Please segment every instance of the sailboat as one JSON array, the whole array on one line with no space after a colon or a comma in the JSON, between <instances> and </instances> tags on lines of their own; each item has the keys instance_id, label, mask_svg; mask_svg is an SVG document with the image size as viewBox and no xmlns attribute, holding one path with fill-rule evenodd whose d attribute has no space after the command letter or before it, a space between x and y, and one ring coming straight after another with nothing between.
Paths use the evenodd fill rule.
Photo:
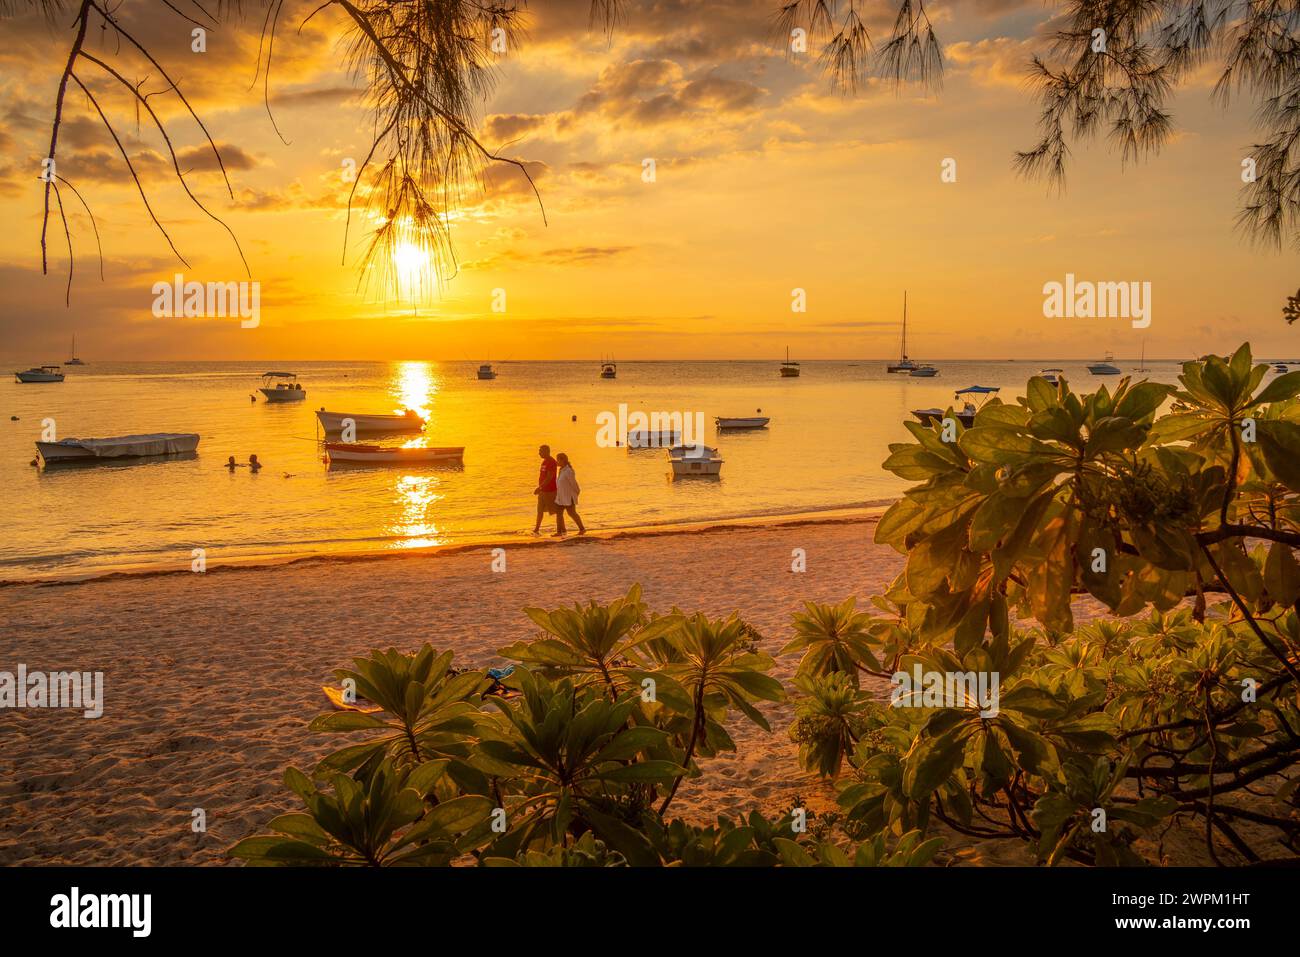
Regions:
<instances>
[{"instance_id":1,"label":"sailboat","mask_svg":"<svg viewBox=\"0 0 1300 957\"><path fill-rule=\"evenodd\" d=\"M1133 371L1141 372L1145 372L1149 371L1145 365L1145 341L1143 340L1141 351L1141 355L1139 367L1138 367Z\"/></svg>"},{"instance_id":2,"label":"sailboat","mask_svg":"<svg viewBox=\"0 0 1300 957\"><path fill-rule=\"evenodd\" d=\"M65 365L72 366L78 366L86 364L81 359L77 358L75 344L75 333L72 338L71 353L71 357L65 363Z\"/></svg>"},{"instance_id":3,"label":"sailboat","mask_svg":"<svg viewBox=\"0 0 1300 957\"><path fill-rule=\"evenodd\" d=\"M800 366L798 362L792 362L789 358L789 350L787 346L787 357L780 367L780 375L783 377L798 377L800 374Z\"/></svg>"},{"instance_id":4,"label":"sailboat","mask_svg":"<svg viewBox=\"0 0 1300 957\"><path fill-rule=\"evenodd\" d=\"M907 295L905 290L904 298L901 355L900 362L893 364L888 364L887 373L911 373L918 368L918 363L910 359L907 354L906 338L907 324Z\"/></svg>"}]
</instances>

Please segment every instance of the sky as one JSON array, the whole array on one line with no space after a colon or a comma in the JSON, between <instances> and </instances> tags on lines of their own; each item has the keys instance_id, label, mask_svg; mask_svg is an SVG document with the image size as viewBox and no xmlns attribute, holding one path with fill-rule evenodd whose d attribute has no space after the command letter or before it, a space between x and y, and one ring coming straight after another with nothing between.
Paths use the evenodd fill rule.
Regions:
<instances>
[{"instance_id":1,"label":"sky","mask_svg":"<svg viewBox=\"0 0 1300 957\"><path fill-rule=\"evenodd\" d=\"M61 227L51 227L49 275L40 273L41 159L46 155L58 80L72 34L31 15L0 21L0 305L0 357L24 364L62 361L73 333L86 360L239 359L662 359L890 357L897 354L904 290L909 300L909 353L920 358L1095 358L1108 349L1120 357L1189 358L1251 340L1259 357L1300 357L1300 330L1280 320L1282 302L1300 286L1297 252L1254 246L1233 227L1241 197L1241 165L1256 137L1249 100L1212 104L1213 70L1201 70L1172 102L1177 135L1156 157L1127 165L1106 140L1075 142L1065 191L1016 175L1013 154L1034 144L1039 107L1024 78L1032 54L1046 50L1055 7L1033 0L967 0L931 8L946 60L942 90L932 92L873 80L848 97L834 90L810 54L791 55L771 28L777 0L628 0L612 37L588 26L587 0L538 0L529 6L526 35L498 60L494 89L478 113L483 143L528 165L546 213L514 166L491 165L450 220L459 271L431 289L389 291L366 282L360 255L371 222L355 210L346 243L347 162L365 159L372 119L342 54L345 21L331 8L300 26L317 3L285 0L267 86L255 78L262 7L208 32L206 52L191 51L191 25L154 0L121 0L121 19L177 81L219 146L234 188L228 196L200 131L148 62L94 27L88 49L146 91L165 124L192 190L233 229L261 291L259 324L245 329L237 318L155 317L155 282L247 280L231 236L187 201L147 115L137 118L131 94L91 63L77 69L121 135L155 212L189 265L180 263L152 222L113 141L84 95L68 93L56 167L93 210L103 251L102 281L92 221L64 189L74 253L71 305L64 304L68 257ZM1128 319L1044 317L1044 284L1076 280L1151 283L1151 325L1137 330ZM868 3L874 36L884 37L896 7ZM955 160L956 182L942 181L944 160ZM793 311L794 290L803 290L806 311Z\"/></svg>"}]
</instances>

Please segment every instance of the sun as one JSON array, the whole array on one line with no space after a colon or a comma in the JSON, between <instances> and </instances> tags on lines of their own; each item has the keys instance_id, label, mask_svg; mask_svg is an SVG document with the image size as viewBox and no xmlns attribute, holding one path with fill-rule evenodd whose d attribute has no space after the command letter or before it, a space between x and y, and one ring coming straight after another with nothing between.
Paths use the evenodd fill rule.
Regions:
<instances>
[{"instance_id":1,"label":"sun","mask_svg":"<svg viewBox=\"0 0 1300 957\"><path fill-rule=\"evenodd\" d=\"M419 300L429 283L432 272L432 262L427 252L415 244L408 241L401 241L394 246L391 254L394 281L398 298L414 300Z\"/></svg>"}]
</instances>

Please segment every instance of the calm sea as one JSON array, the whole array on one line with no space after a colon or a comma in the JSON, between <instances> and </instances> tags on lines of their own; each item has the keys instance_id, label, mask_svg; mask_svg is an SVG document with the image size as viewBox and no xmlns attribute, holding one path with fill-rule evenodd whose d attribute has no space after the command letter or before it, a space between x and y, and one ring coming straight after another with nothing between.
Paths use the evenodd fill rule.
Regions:
<instances>
[{"instance_id":1,"label":"calm sea","mask_svg":"<svg viewBox=\"0 0 1300 957\"><path fill-rule=\"evenodd\" d=\"M414 547L509 538L532 530L538 443L569 453L582 489L580 510L590 527L604 529L811 510L881 501L897 495L906 484L880 469L889 443L907 439L902 423L911 409L947 405L955 388L978 384L1001 387L1010 402L1039 367L1060 365L1079 389L1099 383L1078 361L986 362L944 361L933 380L886 374L882 360L805 362L799 379L779 378L777 362L619 362L617 380L601 380L597 362L499 362L497 380L478 381L475 362L275 363L300 375L308 398L300 404L267 404L257 392L262 363L97 363L69 369L63 384L0 384L0 481L5 505L0 538L0 580L78 574L131 566L189 567L192 548L205 548L210 565L225 559ZM322 462L313 411L322 407L343 412L393 412L409 406L428 414L427 444L465 446L464 468L330 468ZM673 480L664 453L597 445L597 415L617 411L621 402L631 410L703 412L708 440L725 460L720 480ZM59 439L155 432L198 432L202 440L192 460L38 469L31 465L43 420L53 418ZM768 431L715 436L712 417L753 415L760 409L773 420ZM252 452L265 464L261 473L225 470L227 455L243 462ZM1178 364L1148 361L1150 379L1175 382ZM1115 360L1126 372L1138 362Z\"/></svg>"}]
</instances>

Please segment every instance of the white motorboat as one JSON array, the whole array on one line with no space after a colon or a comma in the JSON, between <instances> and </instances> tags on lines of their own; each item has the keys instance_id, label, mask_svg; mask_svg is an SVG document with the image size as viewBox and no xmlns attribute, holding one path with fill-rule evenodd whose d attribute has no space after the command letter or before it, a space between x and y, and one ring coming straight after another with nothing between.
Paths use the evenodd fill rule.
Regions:
<instances>
[{"instance_id":1,"label":"white motorboat","mask_svg":"<svg viewBox=\"0 0 1300 957\"><path fill-rule=\"evenodd\" d=\"M926 364L913 368L909 373L909 377L934 377L938 375L939 370L932 365Z\"/></svg>"},{"instance_id":2,"label":"white motorboat","mask_svg":"<svg viewBox=\"0 0 1300 957\"><path fill-rule=\"evenodd\" d=\"M737 431L766 429L771 418L758 416L750 417L725 417L719 416L715 418L715 427L720 430L728 430Z\"/></svg>"},{"instance_id":3,"label":"white motorboat","mask_svg":"<svg viewBox=\"0 0 1300 957\"><path fill-rule=\"evenodd\" d=\"M1055 386L1059 384L1059 377L1063 374L1063 370L1059 368L1047 368L1039 371L1038 375L1051 385Z\"/></svg>"},{"instance_id":4,"label":"white motorboat","mask_svg":"<svg viewBox=\"0 0 1300 957\"><path fill-rule=\"evenodd\" d=\"M960 410L954 409L953 416L965 427L971 427L978 412L989 399L999 391L999 387L989 387L975 385L955 391L954 398L964 403ZM924 425L928 425L937 420L943 420L947 411L936 408L913 410L912 414ZM981 396L979 403L973 403L967 396Z\"/></svg>"},{"instance_id":5,"label":"white motorboat","mask_svg":"<svg viewBox=\"0 0 1300 957\"><path fill-rule=\"evenodd\" d=\"M681 440L681 435L678 430L669 428L658 430L651 429L633 430L628 432L626 438L626 448L633 449L669 448L677 445Z\"/></svg>"},{"instance_id":6,"label":"white motorboat","mask_svg":"<svg viewBox=\"0 0 1300 957\"><path fill-rule=\"evenodd\" d=\"M352 423L357 434L388 432L416 432L424 430L425 422L415 411L408 409L402 415L332 412L321 409L316 412L317 419L326 433L343 432L347 421Z\"/></svg>"},{"instance_id":7,"label":"white motorboat","mask_svg":"<svg viewBox=\"0 0 1300 957\"><path fill-rule=\"evenodd\" d=\"M792 362L789 358L789 350L787 346L787 357L780 367L780 373L781 377L800 377L800 364L797 362Z\"/></svg>"},{"instance_id":8,"label":"white motorboat","mask_svg":"<svg viewBox=\"0 0 1300 957\"><path fill-rule=\"evenodd\" d=\"M36 441L39 459L43 465L77 462L105 461L192 453L196 450L201 436L191 433L155 433L84 439L69 438L54 442Z\"/></svg>"},{"instance_id":9,"label":"white motorboat","mask_svg":"<svg viewBox=\"0 0 1300 957\"><path fill-rule=\"evenodd\" d=\"M496 378L497 374L490 363L482 363L477 370L477 378L480 380L492 380Z\"/></svg>"},{"instance_id":10,"label":"white motorboat","mask_svg":"<svg viewBox=\"0 0 1300 957\"><path fill-rule=\"evenodd\" d=\"M72 338L70 357L65 363L65 365L72 366L78 366L85 365L84 361L77 357L75 345L75 333Z\"/></svg>"},{"instance_id":11,"label":"white motorboat","mask_svg":"<svg viewBox=\"0 0 1300 957\"><path fill-rule=\"evenodd\" d=\"M1107 351L1103 360L1089 364L1087 367L1089 372L1094 375L1116 375L1121 374L1122 370L1117 366L1113 364L1113 353Z\"/></svg>"},{"instance_id":12,"label":"white motorboat","mask_svg":"<svg viewBox=\"0 0 1300 957\"><path fill-rule=\"evenodd\" d=\"M332 464L338 462L395 465L427 464L458 465L463 463L464 447L387 447L366 444L325 442L326 460Z\"/></svg>"},{"instance_id":13,"label":"white motorboat","mask_svg":"<svg viewBox=\"0 0 1300 957\"><path fill-rule=\"evenodd\" d=\"M33 367L24 371L14 371L16 381L20 383L47 383L64 382L65 376L56 364L37 367Z\"/></svg>"},{"instance_id":14,"label":"white motorboat","mask_svg":"<svg viewBox=\"0 0 1300 957\"><path fill-rule=\"evenodd\" d=\"M617 375L617 364L610 360L601 362L601 368L600 377L603 379L615 379Z\"/></svg>"},{"instance_id":15,"label":"white motorboat","mask_svg":"<svg viewBox=\"0 0 1300 957\"><path fill-rule=\"evenodd\" d=\"M264 373L262 377L263 385L259 389L269 402L282 402L299 401L305 399L307 393L298 382L296 374L290 372L275 371Z\"/></svg>"},{"instance_id":16,"label":"white motorboat","mask_svg":"<svg viewBox=\"0 0 1300 957\"><path fill-rule=\"evenodd\" d=\"M669 458L674 477L701 476L718 476L724 460L718 457L718 449L702 445L676 446L669 450Z\"/></svg>"},{"instance_id":17,"label":"white motorboat","mask_svg":"<svg viewBox=\"0 0 1300 957\"><path fill-rule=\"evenodd\" d=\"M908 357L906 343L907 321L907 294L905 290L904 300L902 332L901 355L899 362L887 365L887 373L910 373L918 367L918 363Z\"/></svg>"}]
</instances>

